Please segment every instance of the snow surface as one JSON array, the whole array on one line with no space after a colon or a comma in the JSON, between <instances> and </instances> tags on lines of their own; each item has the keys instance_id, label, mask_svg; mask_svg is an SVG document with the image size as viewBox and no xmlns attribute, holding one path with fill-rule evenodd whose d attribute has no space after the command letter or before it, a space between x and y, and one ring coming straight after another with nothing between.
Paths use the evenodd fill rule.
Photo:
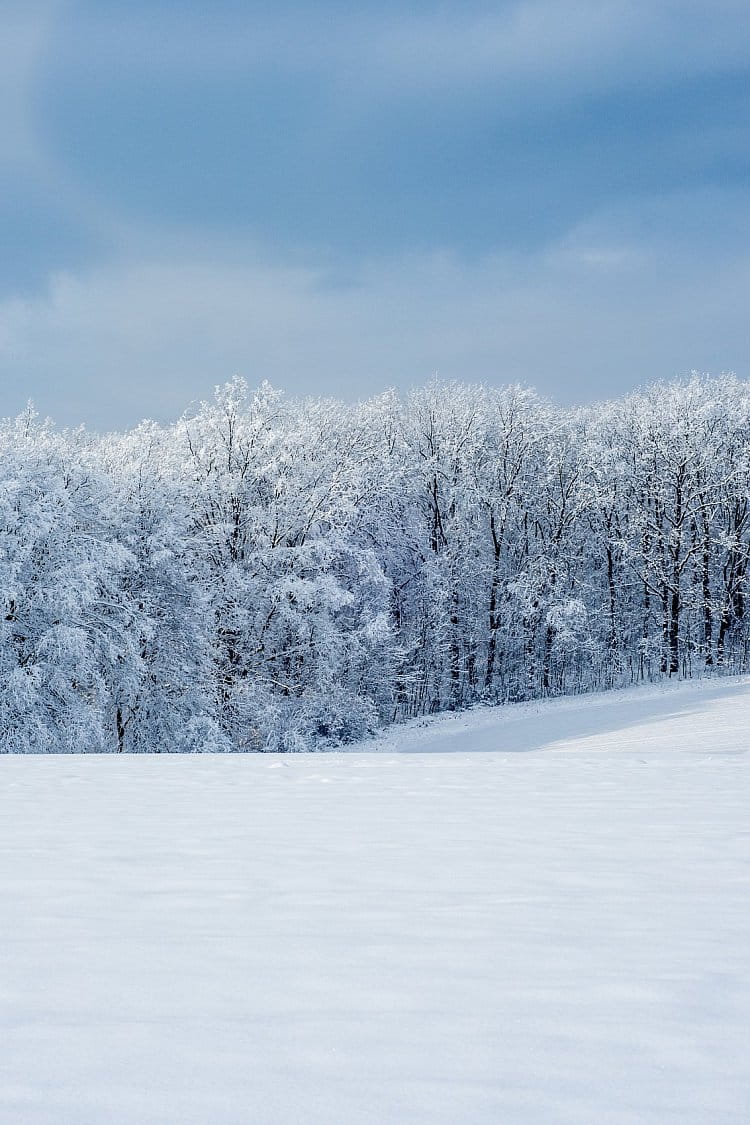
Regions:
<instances>
[{"instance_id":1,"label":"snow surface","mask_svg":"<svg viewBox=\"0 0 750 1125\"><path fill-rule=\"evenodd\" d=\"M733 680L473 713L395 730L363 752L304 756L102 756L6 757L0 761L0 1122L61 1125L264 1123L676 1123L750 1121L750 758L750 680Z\"/></svg>"}]
</instances>

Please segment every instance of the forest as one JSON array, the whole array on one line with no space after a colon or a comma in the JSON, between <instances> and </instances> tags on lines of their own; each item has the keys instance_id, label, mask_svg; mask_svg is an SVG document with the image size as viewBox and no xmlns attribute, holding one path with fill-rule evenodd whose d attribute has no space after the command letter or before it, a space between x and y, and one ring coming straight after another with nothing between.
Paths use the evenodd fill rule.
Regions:
<instances>
[{"instance_id":1,"label":"forest","mask_svg":"<svg viewBox=\"0 0 750 1125\"><path fill-rule=\"evenodd\" d=\"M443 710L609 688L640 681L747 670L750 624L747 603L750 544L750 385L732 376L659 383L616 400L577 408L561 407L520 386L500 388L436 381L405 396L392 391L362 403L288 398L265 384L253 391L238 377L170 426L147 421L123 434L58 429L29 410L0 424L0 751L11 752L301 751L351 743L390 723Z\"/></svg>"}]
</instances>

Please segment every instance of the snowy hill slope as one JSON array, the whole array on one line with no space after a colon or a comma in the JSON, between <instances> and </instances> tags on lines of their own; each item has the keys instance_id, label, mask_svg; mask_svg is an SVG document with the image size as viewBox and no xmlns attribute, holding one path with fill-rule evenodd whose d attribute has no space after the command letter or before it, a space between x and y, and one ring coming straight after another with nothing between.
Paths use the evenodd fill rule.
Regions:
<instances>
[{"instance_id":1,"label":"snowy hill slope","mask_svg":"<svg viewBox=\"0 0 750 1125\"><path fill-rule=\"evenodd\" d=\"M502 707L477 708L471 711L440 715L430 720L421 719L400 726L374 740L367 748L397 752L460 752L567 750L672 752L676 750L703 753L711 747L726 752L743 752L750 747L750 678L744 677L662 684Z\"/></svg>"},{"instance_id":2,"label":"snowy hill slope","mask_svg":"<svg viewBox=\"0 0 750 1125\"><path fill-rule=\"evenodd\" d=\"M0 1120L28 1125L161 1125L424 1122L717 1125L750 1121L750 754L750 681L686 685L458 716L394 731L362 752L305 756L115 756L7 757L0 762L0 1034Z\"/></svg>"}]
</instances>

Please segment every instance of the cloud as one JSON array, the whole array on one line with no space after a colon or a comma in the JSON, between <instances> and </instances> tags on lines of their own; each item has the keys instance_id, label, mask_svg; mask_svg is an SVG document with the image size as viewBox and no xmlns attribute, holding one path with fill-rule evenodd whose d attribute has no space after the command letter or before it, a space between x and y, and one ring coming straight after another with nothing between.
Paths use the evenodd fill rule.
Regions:
<instances>
[{"instance_id":1,"label":"cloud","mask_svg":"<svg viewBox=\"0 0 750 1125\"><path fill-rule=\"evenodd\" d=\"M28 397L63 423L87 422L100 427L126 427L142 417L174 418L194 399L209 396L213 385L239 372L252 383L266 379L289 392L363 397L393 385L405 387L425 381L436 371L445 377L501 383L521 380L565 401L583 401L618 393L638 384L696 369L750 373L745 297L750 279L749 254L695 257L666 242L622 240L626 224L614 225L603 217L570 233L564 240L538 254L492 256L470 263L446 252L372 259L340 276L321 267L280 266L249 259L246 264L199 255L133 259L77 274L58 274L41 297L0 302L0 377L5 390L1 413L19 411Z\"/></svg>"},{"instance_id":2,"label":"cloud","mask_svg":"<svg viewBox=\"0 0 750 1125\"><path fill-rule=\"evenodd\" d=\"M550 86L571 96L625 84L634 85L746 66L750 11L744 0L663 0L658 4L637 0L513 0L500 4L344 5L329 2L262 6L218 2L210 11L193 4L112 5L101 1L79 5L72 17L59 23L56 50L74 66L139 72L156 68L161 75L222 76L251 69L321 73L342 85L391 97L459 89L476 91L478 83L532 94L535 87L547 92Z\"/></svg>"},{"instance_id":3,"label":"cloud","mask_svg":"<svg viewBox=\"0 0 750 1125\"><path fill-rule=\"evenodd\" d=\"M2 130L0 134L0 169L15 168L34 162L38 155L38 146L31 111L31 95L37 68L54 23L55 16L61 9L61 4L55 0L29 0L22 4L8 0L0 11L0 104L2 108Z\"/></svg>"},{"instance_id":4,"label":"cloud","mask_svg":"<svg viewBox=\"0 0 750 1125\"><path fill-rule=\"evenodd\" d=\"M745 0L596 0L381 4L217 2L210 10L188 1L10 2L0 13L0 96L4 114L0 169L17 193L0 215L6 254L0 283L0 414L20 410L29 394L61 422L127 426L145 414L168 419L235 372L298 392L359 395L422 381L437 370L446 377L527 382L567 400L590 398L692 368L748 370L750 355L742 297L748 281L744 84L750 10Z\"/></svg>"},{"instance_id":5,"label":"cloud","mask_svg":"<svg viewBox=\"0 0 750 1125\"><path fill-rule=\"evenodd\" d=\"M218 3L209 10L194 3L116 3L78 3L56 22L35 96L36 125L49 165L38 186L55 207L63 200L72 225L111 245L121 226L147 221L213 231L241 230L282 250L323 246L344 257L442 245L479 253L554 240L605 200L746 177L747 81L738 71L750 31L750 8L731 1L647 4L624 0L525 0L515 3L311 5ZM71 265L59 254L50 266Z\"/></svg>"}]
</instances>

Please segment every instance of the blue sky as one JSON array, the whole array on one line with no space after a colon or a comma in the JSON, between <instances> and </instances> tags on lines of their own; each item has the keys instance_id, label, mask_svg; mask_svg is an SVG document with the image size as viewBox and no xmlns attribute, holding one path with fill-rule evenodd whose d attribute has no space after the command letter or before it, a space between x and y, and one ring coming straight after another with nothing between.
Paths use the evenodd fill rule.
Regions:
<instances>
[{"instance_id":1,"label":"blue sky","mask_svg":"<svg viewBox=\"0 0 750 1125\"><path fill-rule=\"evenodd\" d=\"M422 382L433 374L498 383L521 380L562 401L588 401L693 369L750 375L749 329L750 7L745 0L579 0L363 4L168 0L4 0L0 22L0 414L14 414L30 398L64 424L123 427L146 415L167 420L235 373L297 393L363 395Z\"/></svg>"}]
</instances>

